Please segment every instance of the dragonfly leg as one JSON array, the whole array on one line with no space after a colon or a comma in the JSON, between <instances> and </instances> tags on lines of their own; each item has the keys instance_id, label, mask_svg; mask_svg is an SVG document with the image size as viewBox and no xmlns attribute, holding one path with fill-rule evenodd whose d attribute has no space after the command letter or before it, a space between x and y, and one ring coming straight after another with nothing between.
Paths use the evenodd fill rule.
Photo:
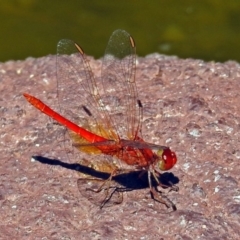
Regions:
<instances>
[{"instance_id":1,"label":"dragonfly leg","mask_svg":"<svg viewBox=\"0 0 240 240\"><path fill-rule=\"evenodd\" d=\"M179 187L174 185L170 182L169 181L170 187L169 192L172 191L178 192L179 191Z\"/></svg>"},{"instance_id":2,"label":"dragonfly leg","mask_svg":"<svg viewBox=\"0 0 240 240\"><path fill-rule=\"evenodd\" d=\"M121 189L118 188L118 186L109 186L109 188L105 187L103 187L103 182L107 181L97 178L79 178L77 181L78 188L81 195L87 199L94 204L100 207L101 208L104 206L108 207L111 206L122 203L123 199L123 195ZM98 186L101 185L100 187Z\"/></svg>"},{"instance_id":3,"label":"dragonfly leg","mask_svg":"<svg viewBox=\"0 0 240 240\"><path fill-rule=\"evenodd\" d=\"M152 198L158 202L162 203L168 208L172 208L173 211L176 211L176 207L172 201L167 198L167 197L162 194L162 192L156 191L156 189L152 186L151 175L151 171L148 171L148 179L150 191ZM155 174L153 172L153 175L156 181L161 185Z\"/></svg>"},{"instance_id":4,"label":"dragonfly leg","mask_svg":"<svg viewBox=\"0 0 240 240\"><path fill-rule=\"evenodd\" d=\"M172 191L178 192L179 191L179 187L174 185L172 182L168 182L168 185L164 184L160 182L158 176L159 178L160 174L159 172L155 172L153 169L152 173L153 175L155 180L160 187L165 188L169 188L169 192Z\"/></svg>"},{"instance_id":5,"label":"dragonfly leg","mask_svg":"<svg viewBox=\"0 0 240 240\"><path fill-rule=\"evenodd\" d=\"M86 187L86 191L93 191L91 192L99 193L103 190L104 190L104 194L105 196L103 200L102 200L100 205L100 209L104 207L110 200L113 196L116 191L118 191L118 188L116 187L115 186L113 191L108 190L111 188L114 188L110 186L110 184L112 180L113 176L115 176L117 169L114 169L111 173L109 177L105 180L103 182L97 189L87 188ZM119 194L121 199L119 199L116 201L118 204L122 202L123 198L121 194Z\"/></svg>"}]
</instances>

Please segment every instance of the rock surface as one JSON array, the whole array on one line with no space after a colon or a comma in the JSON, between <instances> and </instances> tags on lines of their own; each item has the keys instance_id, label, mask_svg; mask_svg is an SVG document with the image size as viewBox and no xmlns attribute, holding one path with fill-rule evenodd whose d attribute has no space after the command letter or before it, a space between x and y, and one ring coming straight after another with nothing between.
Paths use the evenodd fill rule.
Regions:
<instances>
[{"instance_id":1,"label":"rock surface","mask_svg":"<svg viewBox=\"0 0 240 240\"><path fill-rule=\"evenodd\" d=\"M0 137L1 164L0 169L0 200L1 210L0 239L197 239L239 239L240 233L240 163L240 66L237 62L216 63L190 59L186 60L154 54L138 59L136 80L139 93L144 109L143 134L145 140L169 146L177 153L178 161L174 168L169 171L178 179L179 192L166 193L177 207L177 211L168 214L164 205L154 203L150 198L148 188L142 188L124 193L123 204L101 209L90 202L79 193L77 186L79 175L76 165L83 155L79 153L79 158L74 162L69 162L60 143L59 137L62 129L47 117L32 107L21 95L25 92L34 95L53 108L57 107L56 83L57 85L55 55L37 59L30 58L23 61L13 61L0 64L0 120L1 124ZM91 65L96 75L100 75L101 60L91 59ZM38 156L38 162L32 156Z\"/></svg>"}]
</instances>

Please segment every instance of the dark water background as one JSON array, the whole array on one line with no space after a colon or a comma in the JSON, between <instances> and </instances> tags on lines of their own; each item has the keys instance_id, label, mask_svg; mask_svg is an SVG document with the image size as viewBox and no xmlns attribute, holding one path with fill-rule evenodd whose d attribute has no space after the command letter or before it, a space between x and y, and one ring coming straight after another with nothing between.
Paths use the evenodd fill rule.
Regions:
<instances>
[{"instance_id":1,"label":"dark water background","mask_svg":"<svg viewBox=\"0 0 240 240\"><path fill-rule=\"evenodd\" d=\"M187 0L157 0L153 1L139 0L125 0L121 1L93 0L89 1L73 0L60 0L56 1L44 0L9 0L0 2L0 61L23 59L31 56L38 57L56 53L56 43L63 38L69 38L80 44L88 55L92 55L98 58L102 56L110 34L116 29L121 28L129 32L134 38L136 42L138 55L143 56L155 52L171 55L176 55L183 58L189 57L207 60L223 61L232 60L240 61L240 0L203 0L199 1Z\"/></svg>"}]
</instances>

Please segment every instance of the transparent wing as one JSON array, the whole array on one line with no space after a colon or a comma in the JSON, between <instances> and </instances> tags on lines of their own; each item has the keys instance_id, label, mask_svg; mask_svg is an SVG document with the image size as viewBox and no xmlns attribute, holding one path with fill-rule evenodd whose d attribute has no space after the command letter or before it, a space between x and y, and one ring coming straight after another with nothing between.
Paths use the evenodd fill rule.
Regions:
<instances>
[{"instance_id":1,"label":"transparent wing","mask_svg":"<svg viewBox=\"0 0 240 240\"><path fill-rule=\"evenodd\" d=\"M69 119L71 121L91 131L92 132L110 139L116 139L116 135L109 123L105 121L107 113L102 106L97 84L89 64L87 57L81 48L77 44L70 40L66 39L59 40L57 47L57 67L58 89L58 93L59 107L62 115ZM84 142L83 140L78 138L77 142ZM70 135L73 137L74 135L71 131Z\"/></svg>"},{"instance_id":2,"label":"transparent wing","mask_svg":"<svg viewBox=\"0 0 240 240\"><path fill-rule=\"evenodd\" d=\"M137 98L137 93L135 81L136 60L135 47L134 41L126 31L122 30L115 30L110 38L104 56L102 68L101 79L96 80L91 69L87 58L84 52L77 44L70 40L64 39L59 42L57 48L57 66L58 88L59 107L62 114L75 123L93 132L110 140L119 140L120 138L135 139L139 128L139 106ZM84 143L83 139L77 139L78 144Z\"/></svg>"},{"instance_id":3,"label":"transparent wing","mask_svg":"<svg viewBox=\"0 0 240 240\"><path fill-rule=\"evenodd\" d=\"M125 31L121 29L114 31L109 40L105 53L102 67L101 82L101 91L102 101L108 111L110 112L108 120L115 129L119 137L123 139L135 139L138 131L140 118L137 92L135 81L136 61L136 51L135 44L131 36Z\"/></svg>"}]
</instances>

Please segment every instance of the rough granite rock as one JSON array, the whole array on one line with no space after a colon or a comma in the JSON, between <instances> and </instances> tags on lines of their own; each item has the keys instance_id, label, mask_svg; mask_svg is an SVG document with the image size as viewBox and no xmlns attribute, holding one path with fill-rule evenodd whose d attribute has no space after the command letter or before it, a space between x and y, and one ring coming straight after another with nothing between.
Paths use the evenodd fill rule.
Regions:
<instances>
[{"instance_id":1,"label":"rough granite rock","mask_svg":"<svg viewBox=\"0 0 240 240\"><path fill-rule=\"evenodd\" d=\"M177 153L178 161L174 168L170 170L169 176L178 180L179 192L165 192L177 207L177 211L168 213L164 205L154 203L150 197L148 187L139 188L125 193L122 204L101 209L84 198L78 191L77 180L80 175L76 164L84 156L80 153L75 162L68 161L59 139L62 129L50 119L32 107L22 95L25 91L35 96L57 110L56 79L56 66L55 55L37 59L29 58L24 61L11 61L0 64L0 120L1 124L0 137L1 162L0 169L0 202L1 210L0 239L166 239L240 239L240 163L240 64L230 61L225 63L205 62L200 60L188 59L153 54L143 58L138 58L137 73L136 79L140 98L144 108L143 135L145 140L169 146ZM91 65L96 75L100 75L101 60L91 59ZM136 177L136 182L141 181Z\"/></svg>"}]
</instances>

